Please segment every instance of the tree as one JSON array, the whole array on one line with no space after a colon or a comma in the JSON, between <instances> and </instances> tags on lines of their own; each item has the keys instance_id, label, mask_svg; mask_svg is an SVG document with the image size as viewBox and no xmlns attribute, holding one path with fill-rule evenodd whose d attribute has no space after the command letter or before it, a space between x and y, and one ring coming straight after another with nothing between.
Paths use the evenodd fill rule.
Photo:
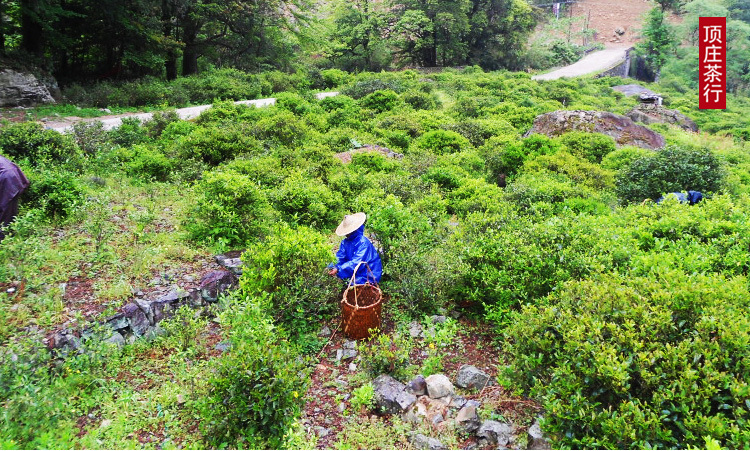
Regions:
<instances>
[{"instance_id":1,"label":"tree","mask_svg":"<svg viewBox=\"0 0 750 451\"><path fill-rule=\"evenodd\" d=\"M470 15L470 31L468 35L468 55L467 64L478 64L486 69L497 69L501 68L516 69L520 68L520 57L525 43L536 25L536 20L529 4L523 0L472 0L472 9Z\"/></svg>"},{"instance_id":2,"label":"tree","mask_svg":"<svg viewBox=\"0 0 750 451\"><path fill-rule=\"evenodd\" d=\"M637 49L639 53L643 54L649 67L655 72L655 81L658 81L661 69L666 62L669 55L674 53L677 43L676 34L673 28L666 21L664 12L659 8L654 8L649 11L643 32L645 40L637 45Z\"/></svg>"},{"instance_id":3,"label":"tree","mask_svg":"<svg viewBox=\"0 0 750 451\"><path fill-rule=\"evenodd\" d=\"M386 22L382 11L377 10L375 3L371 0L338 1L334 14L333 29L331 37L335 44L334 58L340 61L339 66L346 70L364 70L375 71L383 69L387 64L384 60L388 55L382 35L383 31L386 27Z\"/></svg>"}]
</instances>

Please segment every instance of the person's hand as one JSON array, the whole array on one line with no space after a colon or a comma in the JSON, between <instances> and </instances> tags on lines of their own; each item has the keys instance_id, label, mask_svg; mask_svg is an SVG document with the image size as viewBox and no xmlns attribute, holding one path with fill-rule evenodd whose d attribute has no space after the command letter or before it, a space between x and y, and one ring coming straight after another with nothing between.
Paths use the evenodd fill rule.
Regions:
<instances>
[{"instance_id":1,"label":"person's hand","mask_svg":"<svg viewBox=\"0 0 750 451\"><path fill-rule=\"evenodd\" d=\"M336 276L338 271L337 268L334 267L329 270L328 273L331 276Z\"/></svg>"}]
</instances>

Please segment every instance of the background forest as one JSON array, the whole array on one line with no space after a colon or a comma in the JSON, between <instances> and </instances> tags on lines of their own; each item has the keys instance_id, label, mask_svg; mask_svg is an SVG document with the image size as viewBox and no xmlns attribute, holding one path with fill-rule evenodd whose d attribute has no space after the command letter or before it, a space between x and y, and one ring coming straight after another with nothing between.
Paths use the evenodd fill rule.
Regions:
<instances>
[{"instance_id":1,"label":"background forest","mask_svg":"<svg viewBox=\"0 0 750 451\"><path fill-rule=\"evenodd\" d=\"M550 21L525 1L305 4L249 2L94 2L2 1L5 56L17 62L32 57L60 80L67 103L26 110L25 121L0 127L0 152L20 165L32 183L22 200L20 214L0 248L0 446L7 449L50 448L328 448L347 449L408 448L411 427L396 417L375 416L371 380L384 372L403 380L453 369L467 348L466 329L483 337L481 353L491 357L495 399L484 399L481 415L528 427L538 416L554 448L750 448L750 218L750 65L750 11L744 2L709 0L658 3L645 20L641 52L660 78L647 86L699 125L697 134L667 123L648 126L665 137L667 145L658 151L619 145L607 135L578 131L554 137L527 133L537 115L558 110L597 110L623 114L638 103L611 88L625 81L613 77L533 81L523 69L561 63L565 40L529 40L533 29ZM332 231L346 212L367 212L367 229L383 252L384 332L360 344L354 371L343 365L321 382L320 367L336 367L320 328L337 328L340 286L324 272L339 242ZM101 324L134 299L164 287L183 286L211 265L215 253L241 252L244 265L238 288L197 312L185 306L163 321L160 332L121 343ZM730 90L726 110L698 110L696 25L699 15L729 15ZM55 114L102 115L98 108L158 110L150 121L127 120L111 131L94 122L79 124L63 135L33 120ZM308 408L323 391L342 408L326 437L316 432ZM410 337L408 326L436 314L454 315L430 337ZM706 200L693 206L672 200L653 202L667 192L701 190ZM44 344L60 329L77 331L76 346L50 351ZM178 120L173 108L207 102L214 104L193 121ZM257 109L233 101L274 96L276 105ZM453 449L467 443L460 430L440 437ZM402 66L465 66L434 71L388 70ZM366 150L368 146L386 147L402 157ZM663 19L667 11L682 18L679 27ZM340 93L319 100L320 90Z\"/></svg>"}]
</instances>

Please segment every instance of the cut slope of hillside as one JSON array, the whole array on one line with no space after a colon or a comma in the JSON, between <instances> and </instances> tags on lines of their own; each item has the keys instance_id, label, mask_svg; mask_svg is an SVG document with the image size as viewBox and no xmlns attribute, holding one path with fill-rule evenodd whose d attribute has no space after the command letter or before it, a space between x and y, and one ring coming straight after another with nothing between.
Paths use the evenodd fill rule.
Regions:
<instances>
[{"instance_id":1,"label":"cut slope of hillside","mask_svg":"<svg viewBox=\"0 0 750 451\"><path fill-rule=\"evenodd\" d=\"M594 41L602 43L607 47L617 47L627 44L633 45L638 41L643 18L645 13L658 4L649 0L581 0L572 5L572 15L576 17L583 17L588 24L588 28L596 31L593 37Z\"/></svg>"}]
</instances>

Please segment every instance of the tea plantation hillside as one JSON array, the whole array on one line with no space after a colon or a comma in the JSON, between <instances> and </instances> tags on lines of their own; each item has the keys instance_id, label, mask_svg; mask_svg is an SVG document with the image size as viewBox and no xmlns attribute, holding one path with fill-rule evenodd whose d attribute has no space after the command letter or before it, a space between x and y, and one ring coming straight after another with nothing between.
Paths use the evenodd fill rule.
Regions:
<instances>
[{"instance_id":1,"label":"tea plantation hillside","mask_svg":"<svg viewBox=\"0 0 750 451\"><path fill-rule=\"evenodd\" d=\"M674 84L645 86L663 95L666 108L677 109L698 123L697 134L667 123L648 125L667 142L657 151L619 144L607 135L579 130L551 137L527 133L538 115L563 109L628 113L638 102L612 89L622 78L534 81L526 73L488 72L470 67L427 74L414 71L350 74L333 68L322 72L320 88L341 93L318 101L305 75L213 73L216 103L193 121L182 121L166 109L144 124L131 119L109 132L95 123L82 123L64 135L31 121L0 127L0 153L18 163L31 181L17 218L0 246L0 446L9 449L48 448L134 449L139 448L314 448L361 449L427 447L418 434L438 439L449 448L494 446L457 427L418 423L378 411L372 380L385 373L405 383L420 375L445 374L452 379L463 364L486 367L492 380L481 387L458 389L463 400L476 400L479 418L508 425L514 432L507 446L525 448L534 445L525 432L536 420L553 448L750 448L750 220L750 100L729 93L727 111L697 110L698 91ZM366 212L366 229L383 254L383 332L348 349L339 329L341 284L325 273L341 240L333 232L345 213ZM237 287L211 299L164 313L159 327L130 327L130 335L112 334L127 307L200 287L203 276L220 269L214 255L242 258ZM259 109L233 103L246 97L240 77L260 79L277 104ZM699 190L705 199L693 206L663 194Z\"/></svg>"}]
</instances>

